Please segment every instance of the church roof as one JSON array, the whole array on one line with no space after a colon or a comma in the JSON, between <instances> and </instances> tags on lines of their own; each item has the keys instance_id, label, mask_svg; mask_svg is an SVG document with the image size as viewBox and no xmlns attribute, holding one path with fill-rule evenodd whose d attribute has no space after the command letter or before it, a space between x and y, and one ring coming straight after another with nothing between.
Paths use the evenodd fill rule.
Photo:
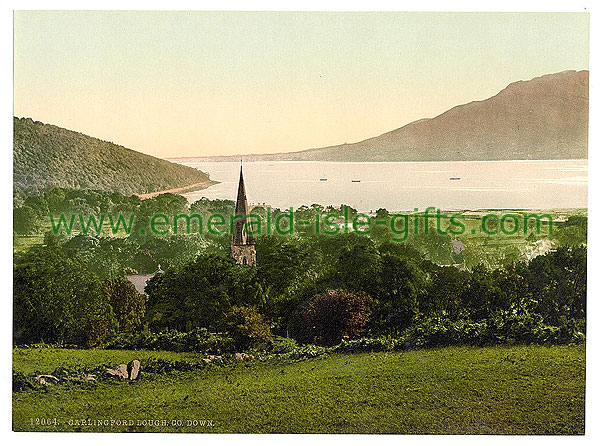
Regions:
<instances>
[{"instance_id":1,"label":"church roof","mask_svg":"<svg viewBox=\"0 0 600 446\"><path fill-rule=\"evenodd\" d=\"M148 281L157 274L162 274L163 272L159 264L157 271L153 273L140 275L141 274L133 275L127 275L126 278L133 284L136 289L140 294L145 295L145 287Z\"/></svg>"}]
</instances>

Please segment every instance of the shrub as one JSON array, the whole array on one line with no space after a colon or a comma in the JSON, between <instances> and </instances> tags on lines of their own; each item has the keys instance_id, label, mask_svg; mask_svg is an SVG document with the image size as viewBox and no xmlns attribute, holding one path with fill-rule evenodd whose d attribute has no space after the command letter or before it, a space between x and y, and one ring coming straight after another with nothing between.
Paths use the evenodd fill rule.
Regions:
<instances>
[{"instance_id":1,"label":"shrub","mask_svg":"<svg viewBox=\"0 0 600 446\"><path fill-rule=\"evenodd\" d=\"M387 337L369 338L362 338L348 341L344 340L337 346L335 348L336 352L350 353L367 352L374 352L391 351L395 350L399 342L392 337L386 336Z\"/></svg>"},{"instance_id":2,"label":"shrub","mask_svg":"<svg viewBox=\"0 0 600 446\"><path fill-rule=\"evenodd\" d=\"M337 345L344 339L356 338L363 332L371 314L373 305L373 300L368 294L339 290L330 290L315 296L308 303L303 310L302 317L306 333L310 341L322 345Z\"/></svg>"},{"instance_id":3,"label":"shrub","mask_svg":"<svg viewBox=\"0 0 600 446\"><path fill-rule=\"evenodd\" d=\"M148 331L144 331L137 333L123 333L116 336L109 341L104 348L113 349L126 349L163 350L179 352L194 352L218 355L225 353L230 353L235 351L233 339L227 336L220 334L208 332L206 328L200 328L184 333L173 330L154 334Z\"/></svg>"},{"instance_id":4,"label":"shrub","mask_svg":"<svg viewBox=\"0 0 600 446\"><path fill-rule=\"evenodd\" d=\"M404 332L398 342L397 348L404 349L427 347L439 347L453 345L476 345L480 346L508 344L558 344L579 343L585 341L585 336L576 320L571 320L560 327L545 325L539 315L526 313L519 315L506 312L501 312L490 318L478 322L462 319L454 321L446 317L424 318L420 320Z\"/></svg>"},{"instance_id":5,"label":"shrub","mask_svg":"<svg viewBox=\"0 0 600 446\"><path fill-rule=\"evenodd\" d=\"M264 318L255 307L233 306L231 310L225 313L223 319L223 323L224 331L232 337L236 348L240 350L245 350L249 348L264 348L270 345L273 340L269 325L265 322Z\"/></svg>"},{"instance_id":6,"label":"shrub","mask_svg":"<svg viewBox=\"0 0 600 446\"><path fill-rule=\"evenodd\" d=\"M282 356L289 359L295 360L310 359L319 357L327 355L331 349L328 348L311 344L307 344L302 346L297 347L290 352L283 355Z\"/></svg>"},{"instance_id":7,"label":"shrub","mask_svg":"<svg viewBox=\"0 0 600 446\"><path fill-rule=\"evenodd\" d=\"M298 347L297 342L293 339L284 337L276 336L271 344L271 351L274 353L287 353L291 352Z\"/></svg>"}]
</instances>

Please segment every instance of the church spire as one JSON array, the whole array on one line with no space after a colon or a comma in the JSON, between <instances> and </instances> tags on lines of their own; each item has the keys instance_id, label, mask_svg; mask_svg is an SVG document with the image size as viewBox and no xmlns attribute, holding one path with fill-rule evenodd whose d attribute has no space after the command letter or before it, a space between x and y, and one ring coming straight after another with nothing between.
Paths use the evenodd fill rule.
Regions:
<instances>
[{"instance_id":1,"label":"church spire","mask_svg":"<svg viewBox=\"0 0 600 446\"><path fill-rule=\"evenodd\" d=\"M247 233L247 227L248 206L243 175L243 167L240 159L240 172L237 197L236 202L233 228L233 232L231 236L231 255L237 264L247 265L252 266L256 266L256 253L253 235Z\"/></svg>"},{"instance_id":2,"label":"church spire","mask_svg":"<svg viewBox=\"0 0 600 446\"><path fill-rule=\"evenodd\" d=\"M243 175L243 167L240 163L240 172L238 190L235 211L236 215L247 215L247 200L246 196L244 180Z\"/></svg>"},{"instance_id":3,"label":"church spire","mask_svg":"<svg viewBox=\"0 0 600 446\"><path fill-rule=\"evenodd\" d=\"M240 172L237 196L235 210L235 216L237 217L234 222L234 231L232 237L232 245L246 245L253 244L254 241L252 235L247 234L245 226L247 221L246 217L248 214L248 206L243 175L243 167L240 163Z\"/></svg>"}]
</instances>

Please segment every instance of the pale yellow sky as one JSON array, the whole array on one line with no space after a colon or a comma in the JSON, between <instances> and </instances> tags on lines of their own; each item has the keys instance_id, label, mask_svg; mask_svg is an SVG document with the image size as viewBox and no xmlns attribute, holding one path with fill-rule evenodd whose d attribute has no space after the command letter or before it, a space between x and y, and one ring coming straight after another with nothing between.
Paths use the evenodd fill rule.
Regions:
<instances>
[{"instance_id":1,"label":"pale yellow sky","mask_svg":"<svg viewBox=\"0 0 600 446\"><path fill-rule=\"evenodd\" d=\"M573 13L327 13L26 11L15 12L14 114L65 127L153 155L163 157L266 153L306 149L361 140L393 129L420 118L434 116L455 105L492 96L511 82L570 69L588 69L588 14Z\"/></svg>"}]
</instances>

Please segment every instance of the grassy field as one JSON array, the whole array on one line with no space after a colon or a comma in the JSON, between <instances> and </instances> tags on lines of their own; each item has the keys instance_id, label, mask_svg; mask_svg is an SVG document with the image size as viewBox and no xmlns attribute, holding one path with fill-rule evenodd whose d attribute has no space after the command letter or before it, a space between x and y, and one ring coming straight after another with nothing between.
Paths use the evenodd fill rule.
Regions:
<instances>
[{"instance_id":1,"label":"grassy field","mask_svg":"<svg viewBox=\"0 0 600 446\"><path fill-rule=\"evenodd\" d=\"M186 432L287 433L327 432L332 433L547 434L584 434L585 346L515 346L486 348L458 347L404 352L337 355L298 362L276 360L263 362L252 361L221 366L211 365L193 372L172 372L162 375L146 373L138 381L124 382L104 380L77 385L65 384L52 386L44 390L30 390L13 393L13 430ZM44 349L14 349L14 369L28 374L50 372L59 365L69 368L94 367L104 364L116 365L138 357L143 362L150 357L194 362L200 359L199 355L161 352L58 350ZM76 425L82 420L102 420L101 426ZM51 425L36 425L36 418L52 419ZM157 420L158 426L149 426L148 420ZM117 420L126 420L127 426L119 426Z\"/></svg>"}]
</instances>

